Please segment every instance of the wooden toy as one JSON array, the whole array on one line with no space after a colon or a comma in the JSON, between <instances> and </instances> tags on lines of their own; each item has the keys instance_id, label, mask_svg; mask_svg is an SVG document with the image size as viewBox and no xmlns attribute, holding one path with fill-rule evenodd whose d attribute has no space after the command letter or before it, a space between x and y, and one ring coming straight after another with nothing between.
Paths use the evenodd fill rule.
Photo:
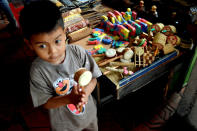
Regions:
<instances>
[{"instance_id":1,"label":"wooden toy","mask_svg":"<svg viewBox=\"0 0 197 131\"><path fill-rule=\"evenodd\" d=\"M149 21L143 18L138 18L141 22L146 23L148 27L148 30L149 32L153 24Z\"/></svg>"},{"instance_id":2,"label":"wooden toy","mask_svg":"<svg viewBox=\"0 0 197 131\"><path fill-rule=\"evenodd\" d=\"M81 21L80 21L76 23L75 23L72 25L68 26L66 31L67 33L71 33L87 26L88 26L89 22L88 20L83 20Z\"/></svg>"},{"instance_id":3,"label":"wooden toy","mask_svg":"<svg viewBox=\"0 0 197 131\"><path fill-rule=\"evenodd\" d=\"M135 20L137 17L137 13L135 11L131 11L130 7L129 9L128 7L127 10L126 14L129 14L131 17L132 18L128 20Z\"/></svg>"},{"instance_id":4,"label":"wooden toy","mask_svg":"<svg viewBox=\"0 0 197 131\"><path fill-rule=\"evenodd\" d=\"M83 92L85 86L87 86L89 84L92 79L92 73L85 68L80 68L75 72L74 77L74 79L80 86ZM83 106L84 105L80 106L80 113L82 110Z\"/></svg>"},{"instance_id":5,"label":"wooden toy","mask_svg":"<svg viewBox=\"0 0 197 131\"><path fill-rule=\"evenodd\" d=\"M147 66L151 64L153 64L151 63L155 60L155 56L150 52L148 51L143 54L143 58L144 62L143 63L144 65L142 66Z\"/></svg>"},{"instance_id":6,"label":"wooden toy","mask_svg":"<svg viewBox=\"0 0 197 131\"><path fill-rule=\"evenodd\" d=\"M97 40L93 40L95 41L88 41L88 45L98 45L99 43L99 41Z\"/></svg>"},{"instance_id":7,"label":"wooden toy","mask_svg":"<svg viewBox=\"0 0 197 131\"><path fill-rule=\"evenodd\" d=\"M133 26L127 23L124 23L126 24L122 24L131 32L129 33L130 39L134 38L134 37L136 34L136 28Z\"/></svg>"},{"instance_id":8,"label":"wooden toy","mask_svg":"<svg viewBox=\"0 0 197 131\"><path fill-rule=\"evenodd\" d=\"M106 67L105 69L109 71L118 72L124 75L130 75L134 73L132 71L128 71L127 68L128 67L123 67L123 69L119 69L111 67Z\"/></svg>"},{"instance_id":9,"label":"wooden toy","mask_svg":"<svg viewBox=\"0 0 197 131\"><path fill-rule=\"evenodd\" d=\"M167 25L165 26L164 26L161 32L165 34L166 36L173 35L176 33L176 27L172 25Z\"/></svg>"},{"instance_id":10,"label":"wooden toy","mask_svg":"<svg viewBox=\"0 0 197 131\"><path fill-rule=\"evenodd\" d=\"M120 47L116 48L116 50L117 54L122 54L125 48L126 47Z\"/></svg>"},{"instance_id":11,"label":"wooden toy","mask_svg":"<svg viewBox=\"0 0 197 131\"><path fill-rule=\"evenodd\" d=\"M135 52L134 59L134 63L135 67L139 67L144 66L143 53L144 55L144 47L135 47Z\"/></svg>"},{"instance_id":12,"label":"wooden toy","mask_svg":"<svg viewBox=\"0 0 197 131\"><path fill-rule=\"evenodd\" d=\"M163 49L163 52L165 55L170 53L174 51L175 50L174 45L170 44L166 44Z\"/></svg>"},{"instance_id":13,"label":"wooden toy","mask_svg":"<svg viewBox=\"0 0 197 131\"><path fill-rule=\"evenodd\" d=\"M105 48L101 48L98 50L97 51L98 54L102 54L106 52L107 49Z\"/></svg>"},{"instance_id":14,"label":"wooden toy","mask_svg":"<svg viewBox=\"0 0 197 131\"><path fill-rule=\"evenodd\" d=\"M88 27L84 27L86 28L82 28L77 31L73 32L69 34L68 35L69 42L74 42L83 38L91 34L92 33L92 29Z\"/></svg>"},{"instance_id":15,"label":"wooden toy","mask_svg":"<svg viewBox=\"0 0 197 131\"><path fill-rule=\"evenodd\" d=\"M112 66L116 66L129 67L134 66L134 62L110 62L109 65Z\"/></svg>"},{"instance_id":16,"label":"wooden toy","mask_svg":"<svg viewBox=\"0 0 197 131\"><path fill-rule=\"evenodd\" d=\"M107 71L104 72L103 75L106 75L112 71L107 70ZM116 67L112 67L115 69L119 67L120 66L114 66Z\"/></svg>"},{"instance_id":17,"label":"wooden toy","mask_svg":"<svg viewBox=\"0 0 197 131\"><path fill-rule=\"evenodd\" d=\"M130 60L125 60L127 59L120 58L120 62L125 63L130 63L131 62L131 58Z\"/></svg>"},{"instance_id":18,"label":"wooden toy","mask_svg":"<svg viewBox=\"0 0 197 131\"><path fill-rule=\"evenodd\" d=\"M179 37L176 35L170 35L172 36L168 36L167 39L167 44L172 44L174 46L180 45L181 41L180 37Z\"/></svg>"},{"instance_id":19,"label":"wooden toy","mask_svg":"<svg viewBox=\"0 0 197 131\"><path fill-rule=\"evenodd\" d=\"M93 55L97 52L98 49L90 49L85 51L89 52L87 53L92 56Z\"/></svg>"},{"instance_id":20,"label":"wooden toy","mask_svg":"<svg viewBox=\"0 0 197 131\"><path fill-rule=\"evenodd\" d=\"M147 40L144 38L140 39L138 42L138 46L145 47L147 44Z\"/></svg>"},{"instance_id":21,"label":"wooden toy","mask_svg":"<svg viewBox=\"0 0 197 131\"><path fill-rule=\"evenodd\" d=\"M159 46L157 47L161 50L165 45L166 44L167 36L161 33L157 33L154 37L152 44L156 46Z\"/></svg>"},{"instance_id":22,"label":"wooden toy","mask_svg":"<svg viewBox=\"0 0 197 131\"><path fill-rule=\"evenodd\" d=\"M76 14L80 14L82 12L80 8L76 8L69 11L65 11L67 12L62 13L62 17L64 18L70 15Z\"/></svg>"},{"instance_id":23,"label":"wooden toy","mask_svg":"<svg viewBox=\"0 0 197 131\"><path fill-rule=\"evenodd\" d=\"M74 77L74 79L79 85L83 87L88 85L92 78L92 73L85 68L80 68L75 72Z\"/></svg>"},{"instance_id":24,"label":"wooden toy","mask_svg":"<svg viewBox=\"0 0 197 131\"><path fill-rule=\"evenodd\" d=\"M105 44L111 44L112 42L112 40L110 39L102 39L102 42Z\"/></svg>"},{"instance_id":25,"label":"wooden toy","mask_svg":"<svg viewBox=\"0 0 197 131\"><path fill-rule=\"evenodd\" d=\"M124 52L123 57L123 59L130 61L131 61L131 57L132 58L134 53L133 52L130 48L126 48L123 52Z\"/></svg>"},{"instance_id":26,"label":"wooden toy","mask_svg":"<svg viewBox=\"0 0 197 131\"><path fill-rule=\"evenodd\" d=\"M135 47L134 51L135 49L135 54L139 56L143 55L144 53L144 47Z\"/></svg>"},{"instance_id":27,"label":"wooden toy","mask_svg":"<svg viewBox=\"0 0 197 131\"><path fill-rule=\"evenodd\" d=\"M159 32L163 29L164 25L163 23L157 23L153 25L151 29L152 32L155 33Z\"/></svg>"},{"instance_id":28,"label":"wooden toy","mask_svg":"<svg viewBox=\"0 0 197 131\"><path fill-rule=\"evenodd\" d=\"M146 13L145 9L144 2L143 0L140 0L139 3L140 4L133 8L136 10L136 11L139 17L144 17L145 15L145 11Z\"/></svg>"},{"instance_id":29,"label":"wooden toy","mask_svg":"<svg viewBox=\"0 0 197 131\"><path fill-rule=\"evenodd\" d=\"M154 5L151 7L151 10L153 14L153 17L154 15L157 19L158 18L157 7L158 6Z\"/></svg>"},{"instance_id":30,"label":"wooden toy","mask_svg":"<svg viewBox=\"0 0 197 131\"><path fill-rule=\"evenodd\" d=\"M154 52L154 56L158 55L159 51L158 46L157 46Z\"/></svg>"},{"instance_id":31,"label":"wooden toy","mask_svg":"<svg viewBox=\"0 0 197 131\"><path fill-rule=\"evenodd\" d=\"M106 57L111 58L111 57L115 57L116 55L116 50L112 48L108 49L107 49L105 53Z\"/></svg>"},{"instance_id":32,"label":"wooden toy","mask_svg":"<svg viewBox=\"0 0 197 131\"><path fill-rule=\"evenodd\" d=\"M137 45L140 39L139 36L137 36L133 39L132 44L133 44Z\"/></svg>"},{"instance_id":33,"label":"wooden toy","mask_svg":"<svg viewBox=\"0 0 197 131\"><path fill-rule=\"evenodd\" d=\"M139 24L134 21L130 20L127 22L132 25L134 28L135 26L136 31L136 35L140 35L141 31L142 33L141 26Z\"/></svg>"},{"instance_id":34,"label":"wooden toy","mask_svg":"<svg viewBox=\"0 0 197 131\"><path fill-rule=\"evenodd\" d=\"M113 13L116 17L119 22L121 22L121 24L126 23L128 22L125 20L120 12L116 10L114 10Z\"/></svg>"},{"instance_id":35,"label":"wooden toy","mask_svg":"<svg viewBox=\"0 0 197 131\"><path fill-rule=\"evenodd\" d=\"M66 30L68 26L69 28L69 26L81 21L84 20L84 19L81 14L73 14L71 15L70 15L66 17L63 18L64 22L64 26Z\"/></svg>"},{"instance_id":36,"label":"wooden toy","mask_svg":"<svg viewBox=\"0 0 197 131\"><path fill-rule=\"evenodd\" d=\"M148 13L148 17L150 21L154 23L158 22L158 19L159 15L158 17L157 6L155 5L153 5Z\"/></svg>"},{"instance_id":37,"label":"wooden toy","mask_svg":"<svg viewBox=\"0 0 197 131\"><path fill-rule=\"evenodd\" d=\"M103 48L104 48L102 44L99 44L93 47L96 51L97 50Z\"/></svg>"},{"instance_id":38,"label":"wooden toy","mask_svg":"<svg viewBox=\"0 0 197 131\"><path fill-rule=\"evenodd\" d=\"M146 23L142 22L141 21L137 19L137 20L134 21L141 26L141 31L144 32L148 32L148 25Z\"/></svg>"},{"instance_id":39,"label":"wooden toy","mask_svg":"<svg viewBox=\"0 0 197 131\"><path fill-rule=\"evenodd\" d=\"M97 61L98 66L103 66L109 63L114 61L123 57L124 56L120 55L109 59L105 59L98 62Z\"/></svg>"}]
</instances>

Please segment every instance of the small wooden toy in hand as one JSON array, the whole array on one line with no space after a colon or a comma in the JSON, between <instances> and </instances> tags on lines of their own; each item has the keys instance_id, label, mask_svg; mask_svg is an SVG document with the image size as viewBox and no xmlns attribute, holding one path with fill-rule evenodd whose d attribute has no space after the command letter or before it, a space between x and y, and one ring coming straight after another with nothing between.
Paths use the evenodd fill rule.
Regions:
<instances>
[{"instance_id":1,"label":"small wooden toy in hand","mask_svg":"<svg viewBox=\"0 0 197 131\"><path fill-rule=\"evenodd\" d=\"M75 72L74 79L79 85L81 88L82 93L84 89L84 87L88 85L92 79L92 73L85 68L79 68L78 71ZM82 111L83 105L81 105L80 108L80 113Z\"/></svg>"}]
</instances>

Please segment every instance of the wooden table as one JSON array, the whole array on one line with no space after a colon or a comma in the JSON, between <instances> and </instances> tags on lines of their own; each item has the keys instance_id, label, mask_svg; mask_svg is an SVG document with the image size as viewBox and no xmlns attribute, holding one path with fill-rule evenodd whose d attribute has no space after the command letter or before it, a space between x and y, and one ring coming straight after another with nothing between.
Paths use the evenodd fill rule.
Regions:
<instances>
[{"instance_id":1,"label":"wooden table","mask_svg":"<svg viewBox=\"0 0 197 131\"><path fill-rule=\"evenodd\" d=\"M118 74L114 74L112 75L117 75L117 77L110 77L110 75L104 75L99 78L98 77L97 93L96 93L98 104L102 105L112 100L117 100L121 99L125 96L140 89L144 87L151 82L156 80L166 74L169 73L172 68L178 64L181 63L181 60L176 59L183 55L177 54L179 53L175 51L165 56L161 58L160 58L150 65L139 70L133 74L125 78L121 79L118 76ZM90 38L90 36L87 37L71 44L76 44L80 45L86 49L89 49L94 47L94 45L87 45L88 38ZM110 48L110 45L102 45L106 48Z\"/></svg>"}]
</instances>

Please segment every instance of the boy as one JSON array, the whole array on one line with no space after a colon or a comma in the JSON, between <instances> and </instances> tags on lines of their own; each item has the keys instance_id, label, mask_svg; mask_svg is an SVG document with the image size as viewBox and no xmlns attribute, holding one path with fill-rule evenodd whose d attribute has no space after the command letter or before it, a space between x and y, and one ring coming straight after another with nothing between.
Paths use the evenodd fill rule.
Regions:
<instances>
[{"instance_id":1,"label":"boy","mask_svg":"<svg viewBox=\"0 0 197 131\"><path fill-rule=\"evenodd\" d=\"M30 90L33 102L35 107L42 106L47 109L49 109L49 113L52 130L59 131L79 131L84 130L97 131L98 129L97 125L96 106L90 93L94 90L97 82L96 78L102 75L97 65L93 59L88 55L84 49L79 46L73 45L66 45L66 36L64 30L64 25L60 11L56 5L49 1L37 1L31 3L25 7L21 12L20 19L20 23L24 36L24 40L32 50L36 53L38 57L33 61L30 72ZM91 82L86 86L83 92L79 92L79 88L74 80L74 74L78 69L83 67L91 71L93 75ZM83 109L81 113L78 108L78 107L83 105Z\"/></svg>"}]
</instances>

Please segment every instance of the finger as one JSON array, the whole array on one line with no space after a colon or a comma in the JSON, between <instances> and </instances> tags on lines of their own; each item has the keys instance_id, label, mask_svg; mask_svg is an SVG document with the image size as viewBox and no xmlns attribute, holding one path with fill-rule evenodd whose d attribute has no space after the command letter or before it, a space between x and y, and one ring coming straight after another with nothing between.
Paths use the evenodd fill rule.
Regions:
<instances>
[{"instance_id":1,"label":"finger","mask_svg":"<svg viewBox=\"0 0 197 131\"><path fill-rule=\"evenodd\" d=\"M79 88L79 92L82 92L82 88Z\"/></svg>"},{"instance_id":2,"label":"finger","mask_svg":"<svg viewBox=\"0 0 197 131\"><path fill-rule=\"evenodd\" d=\"M73 89L71 90L74 91L75 94L78 94L77 87L77 85L74 85Z\"/></svg>"},{"instance_id":3,"label":"finger","mask_svg":"<svg viewBox=\"0 0 197 131\"><path fill-rule=\"evenodd\" d=\"M85 102L85 99L83 98L81 98L81 102Z\"/></svg>"},{"instance_id":4,"label":"finger","mask_svg":"<svg viewBox=\"0 0 197 131\"><path fill-rule=\"evenodd\" d=\"M78 104L76 107L79 112L80 110L80 106Z\"/></svg>"},{"instance_id":5,"label":"finger","mask_svg":"<svg viewBox=\"0 0 197 131\"><path fill-rule=\"evenodd\" d=\"M80 102L79 101L78 106L81 106L82 104L82 102Z\"/></svg>"}]
</instances>

